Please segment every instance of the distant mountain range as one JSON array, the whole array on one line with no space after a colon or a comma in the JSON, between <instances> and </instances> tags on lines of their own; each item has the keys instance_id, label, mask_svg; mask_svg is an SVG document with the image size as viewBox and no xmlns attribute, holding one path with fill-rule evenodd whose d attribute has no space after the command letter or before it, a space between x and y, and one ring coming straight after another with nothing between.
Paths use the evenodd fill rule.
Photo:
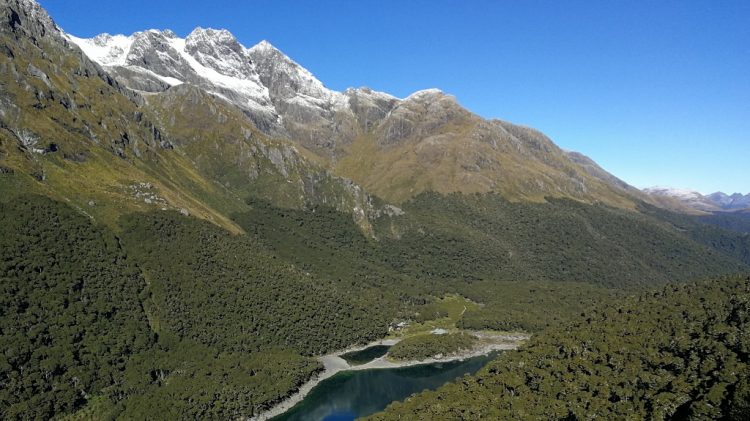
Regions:
<instances>
[{"instance_id":1,"label":"distant mountain range","mask_svg":"<svg viewBox=\"0 0 750 421\"><path fill-rule=\"evenodd\" d=\"M744 195L740 193L736 193L729 195L722 192L716 192L708 195L704 195L694 190L659 187L653 187L642 190L646 193L654 197L672 199L686 206L691 209L702 211L732 211L750 209L750 193Z\"/></svg>"}]
</instances>

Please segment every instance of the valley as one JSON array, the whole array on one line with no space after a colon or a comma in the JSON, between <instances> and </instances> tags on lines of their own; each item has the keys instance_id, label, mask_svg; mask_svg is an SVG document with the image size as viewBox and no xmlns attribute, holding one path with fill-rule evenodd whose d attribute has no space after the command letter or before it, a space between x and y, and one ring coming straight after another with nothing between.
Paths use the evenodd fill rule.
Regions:
<instances>
[{"instance_id":1,"label":"valley","mask_svg":"<svg viewBox=\"0 0 750 421\"><path fill-rule=\"evenodd\" d=\"M750 223L742 195L711 195L712 206L702 194L681 202L665 192L639 191L582 154L564 150L539 130L473 113L440 89L419 90L402 98L365 87L333 90L267 40L246 48L230 31L197 27L183 37L168 29L81 38L64 31L36 0L0 0L0 418L9 420L230 419L478 419L748 419L750 412Z\"/></svg>"},{"instance_id":2,"label":"valley","mask_svg":"<svg viewBox=\"0 0 750 421\"><path fill-rule=\"evenodd\" d=\"M448 295L420 309L421 313L414 322L399 321L385 339L318 357L323 366L324 370L302 386L296 394L255 418L259 420L272 419L320 419L330 416L316 412L332 410L328 409L313 410L308 408L315 402L323 400L339 402L349 400L340 396L348 394L364 408L381 407L395 399L390 395L379 403L373 396L367 397L358 395L374 388L389 389L396 385L389 384L361 386L363 392L353 392L346 387L336 390L330 390L330 384L348 376L357 375L352 372L365 370L364 378L377 377L371 370L385 370L383 376L387 377L393 373L406 373L410 371L400 369L408 367L425 370L428 364L433 375L428 382L410 388L412 392L421 391L424 386L434 388L462 373L456 370L464 370L468 373L477 370L488 358L502 351L514 350L530 337L526 334L488 331L474 332L457 328L457 324L468 306L477 308L476 304L456 295ZM462 347L453 347L450 335L460 335L472 339ZM334 412L353 412L356 408L338 404ZM351 418L370 414L355 411ZM404 398L410 393L401 392L399 397Z\"/></svg>"}]
</instances>

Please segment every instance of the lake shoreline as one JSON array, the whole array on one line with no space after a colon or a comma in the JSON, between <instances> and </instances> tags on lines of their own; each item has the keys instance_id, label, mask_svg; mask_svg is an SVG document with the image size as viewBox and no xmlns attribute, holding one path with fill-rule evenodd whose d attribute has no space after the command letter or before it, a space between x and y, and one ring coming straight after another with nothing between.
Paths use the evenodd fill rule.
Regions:
<instances>
[{"instance_id":1,"label":"lake shoreline","mask_svg":"<svg viewBox=\"0 0 750 421\"><path fill-rule=\"evenodd\" d=\"M282 414L292 408L309 394L313 388L323 381L343 371L355 371L375 369L389 369L444 362L458 361L490 354L497 351L504 351L517 349L521 341L528 339L526 335L495 335L496 338L502 338L503 342L493 343L486 343L472 349L443 357L434 357L422 360L400 361L396 362L387 360L385 356L374 359L367 363L359 365L351 365L340 356L346 353L360 351L373 346L384 345L391 346L401 341L402 338L383 339L363 345L350 347L344 350L317 357L324 367L323 371L314 376L298 389L295 393L266 411L248 419L252 421L265 421Z\"/></svg>"}]
</instances>

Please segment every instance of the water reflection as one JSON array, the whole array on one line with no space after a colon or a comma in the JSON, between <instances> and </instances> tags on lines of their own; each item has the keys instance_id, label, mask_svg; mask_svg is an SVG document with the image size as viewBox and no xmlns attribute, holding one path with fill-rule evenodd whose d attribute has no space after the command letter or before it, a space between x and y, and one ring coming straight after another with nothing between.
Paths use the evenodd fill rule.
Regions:
<instances>
[{"instance_id":1,"label":"water reflection","mask_svg":"<svg viewBox=\"0 0 750 421\"><path fill-rule=\"evenodd\" d=\"M348 421L380 411L395 400L402 400L410 395L427 389L433 390L448 382L464 375L474 373L498 354L493 354L465 360L392 369L384 369L342 372L318 384L305 399L287 412L273 420L302 421Z\"/></svg>"}]
</instances>

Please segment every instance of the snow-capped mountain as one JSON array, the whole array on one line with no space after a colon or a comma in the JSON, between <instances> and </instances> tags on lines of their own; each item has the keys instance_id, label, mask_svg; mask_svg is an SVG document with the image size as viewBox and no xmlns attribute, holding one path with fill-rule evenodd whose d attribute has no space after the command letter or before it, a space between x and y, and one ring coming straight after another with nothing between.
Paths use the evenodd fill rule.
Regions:
<instances>
[{"instance_id":1,"label":"snow-capped mountain","mask_svg":"<svg viewBox=\"0 0 750 421\"><path fill-rule=\"evenodd\" d=\"M699 200L703 199L703 195L699 192L694 190L678 188L664 187L654 186L656 187L645 188L644 191L649 194L659 196L664 196L676 198L682 200Z\"/></svg>"},{"instance_id":2,"label":"snow-capped mountain","mask_svg":"<svg viewBox=\"0 0 750 421\"><path fill-rule=\"evenodd\" d=\"M82 39L68 34L69 39L80 47L86 55L109 71L122 83L132 89L144 92L161 92L172 86L187 83L195 85L238 106L250 116L259 127L271 131L280 128L280 118L273 105L267 88L263 85L246 49L228 31L197 28L183 40L171 31L150 30L136 33L129 36L102 34L90 39Z\"/></svg>"},{"instance_id":3,"label":"snow-capped mountain","mask_svg":"<svg viewBox=\"0 0 750 421\"><path fill-rule=\"evenodd\" d=\"M301 66L277 49L267 41L264 40L246 51L253 61L262 81L268 88L277 107L290 106L296 104L301 104L311 107L319 107L331 110L348 110L348 99L345 94L328 89L306 69Z\"/></svg>"},{"instance_id":4,"label":"snow-capped mountain","mask_svg":"<svg viewBox=\"0 0 750 421\"><path fill-rule=\"evenodd\" d=\"M229 31L198 28L183 39L171 31L148 30L127 36L103 34L90 39L66 36L120 84L139 92L149 106L168 98L177 104L196 87L237 107L247 115L255 127L275 138L288 140L303 147L335 174L352 180L385 200L401 202L424 191L450 192L495 192L512 198L541 200L549 195L616 204L631 203L633 196L645 201L647 196L617 180L593 163L586 164L562 151L547 137L536 130L497 120L486 120L461 106L455 98L437 89L422 90L402 99L366 88L350 89L340 92L328 88L310 72L265 40L247 49ZM164 108L156 119L168 123L177 118Z\"/></svg>"},{"instance_id":5,"label":"snow-capped mountain","mask_svg":"<svg viewBox=\"0 0 750 421\"><path fill-rule=\"evenodd\" d=\"M367 89L350 89L343 93L328 89L306 69L292 60L265 40L250 48L243 47L228 30L205 29L198 27L184 39L169 30L152 30L137 32L129 36L104 34L88 39L79 38L69 34L67 38L80 47L87 56L102 66L120 82L131 89L147 93L162 92L171 87L184 83L195 85L241 108L260 129L273 134L286 133L300 139L314 139L312 147L316 149L331 147L343 134L350 135L357 125L355 114L362 107L368 113L370 107L379 108L386 104L392 105L399 100L389 95ZM353 100L357 102L356 106L350 105Z\"/></svg>"},{"instance_id":6,"label":"snow-capped mountain","mask_svg":"<svg viewBox=\"0 0 750 421\"><path fill-rule=\"evenodd\" d=\"M744 195L737 193L730 195L720 192L716 192L708 195L704 195L694 190L664 187L653 187L642 190L646 193L652 196L674 199L690 208L703 211L733 210L750 208L750 194Z\"/></svg>"}]
</instances>

